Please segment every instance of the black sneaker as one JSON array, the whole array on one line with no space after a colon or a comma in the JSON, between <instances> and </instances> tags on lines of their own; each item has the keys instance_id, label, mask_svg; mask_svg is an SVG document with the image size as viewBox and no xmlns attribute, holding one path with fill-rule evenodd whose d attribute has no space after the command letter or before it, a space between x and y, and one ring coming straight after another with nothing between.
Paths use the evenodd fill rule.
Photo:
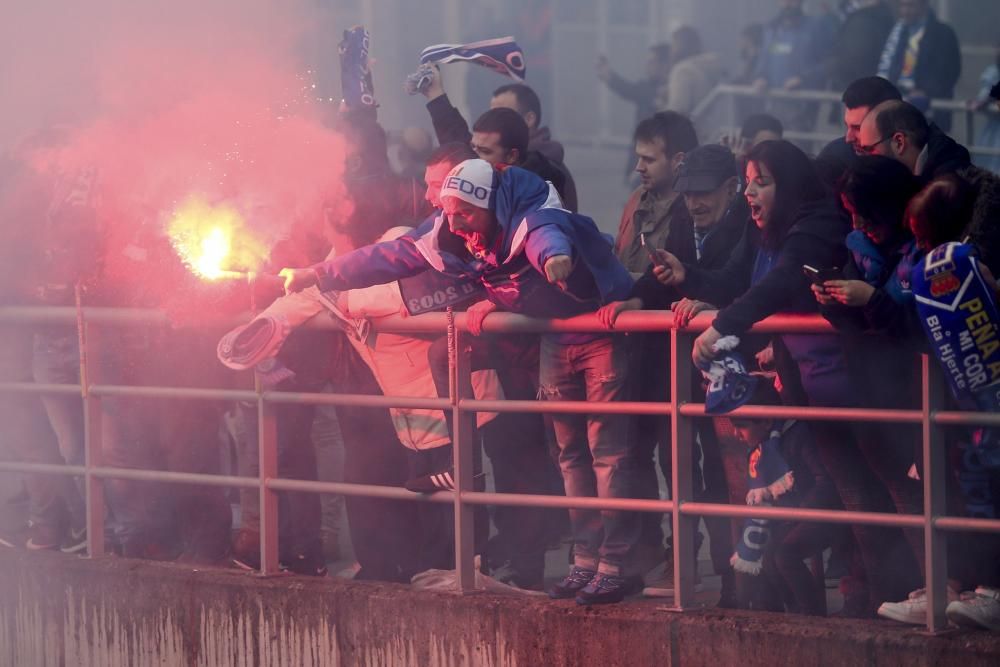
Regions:
<instances>
[{"instance_id":1,"label":"black sneaker","mask_svg":"<svg viewBox=\"0 0 1000 667\"><path fill-rule=\"evenodd\" d=\"M548 594L551 599L564 599L573 598L597 576L597 571L586 569L576 566L572 566L568 575L561 581L549 589Z\"/></svg>"},{"instance_id":2,"label":"black sneaker","mask_svg":"<svg viewBox=\"0 0 1000 667\"><path fill-rule=\"evenodd\" d=\"M455 485L453 469L449 468L438 472L425 475L408 480L404 484L404 488L412 492L419 493L432 493L444 490L455 490ZM486 473L480 473L474 476L474 480L484 477Z\"/></svg>"},{"instance_id":3,"label":"black sneaker","mask_svg":"<svg viewBox=\"0 0 1000 667\"><path fill-rule=\"evenodd\" d=\"M58 528L47 524L31 523L29 527L29 537L25 544L25 548L30 551L53 550L58 550L60 546L61 541Z\"/></svg>"},{"instance_id":4,"label":"black sneaker","mask_svg":"<svg viewBox=\"0 0 1000 667\"><path fill-rule=\"evenodd\" d=\"M305 576L324 577L328 575L328 568L321 556L315 556L311 557L305 554L297 554L279 564L283 571Z\"/></svg>"},{"instance_id":5,"label":"black sneaker","mask_svg":"<svg viewBox=\"0 0 1000 667\"><path fill-rule=\"evenodd\" d=\"M85 554L87 550L87 530L85 526L79 529L71 529L61 545L60 549L63 553L72 554Z\"/></svg>"},{"instance_id":6,"label":"black sneaker","mask_svg":"<svg viewBox=\"0 0 1000 667\"><path fill-rule=\"evenodd\" d=\"M598 573L589 583L577 593L575 597L577 604L584 605L616 603L623 601L625 597L641 590L643 583L641 577L629 577L608 575L602 573Z\"/></svg>"}]
</instances>

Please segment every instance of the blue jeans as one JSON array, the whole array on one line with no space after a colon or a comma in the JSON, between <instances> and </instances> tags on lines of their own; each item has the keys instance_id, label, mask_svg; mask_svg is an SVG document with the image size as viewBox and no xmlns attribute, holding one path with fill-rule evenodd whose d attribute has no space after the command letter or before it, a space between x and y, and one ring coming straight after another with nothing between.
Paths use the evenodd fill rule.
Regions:
<instances>
[{"instance_id":1,"label":"blue jeans","mask_svg":"<svg viewBox=\"0 0 1000 667\"><path fill-rule=\"evenodd\" d=\"M80 381L80 366L79 343L76 329L69 327L45 327L34 333L32 371L35 382L47 384L74 384ZM81 396L61 395L42 395L41 400L64 462L71 465L83 465L85 459L84 444L84 420L83 405ZM85 522L82 479L77 479L75 485L64 485L63 493L70 521L74 528L81 528Z\"/></svg>"},{"instance_id":2,"label":"blue jeans","mask_svg":"<svg viewBox=\"0 0 1000 667\"><path fill-rule=\"evenodd\" d=\"M629 434L631 417L623 415L593 414L589 415L555 414L552 420L559 451L559 461L567 496L611 498L628 498L635 496L636 448ZM594 401L623 401L628 399L628 353L625 337L607 335L585 343L563 344L546 337L542 337L540 359L540 392L547 400ZM576 566L612 575L622 575L626 560L637 541L640 529L639 515L634 512L583 510L569 511L574 539L574 562Z\"/></svg>"}]
</instances>

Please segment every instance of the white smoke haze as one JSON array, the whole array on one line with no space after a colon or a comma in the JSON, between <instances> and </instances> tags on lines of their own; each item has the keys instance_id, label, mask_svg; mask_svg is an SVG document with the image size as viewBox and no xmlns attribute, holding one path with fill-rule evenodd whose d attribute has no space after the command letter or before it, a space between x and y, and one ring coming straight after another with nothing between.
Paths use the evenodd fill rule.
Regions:
<instances>
[{"instance_id":1,"label":"white smoke haze","mask_svg":"<svg viewBox=\"0 0 1000 667\"><path fill-rule=\"evenodd\" d=\"M96 168L101 202L115 214L104 223L127 235L127 227L152 214L162 219L164 231L172 209L193 198L237 209L262 247L287 233L292 223L316 223L323 200L341 198L345 142L325 124L335 113L335 102L318 100L302 52L313 39L339 40L339 26L334 26L330 12L307 0L178 0L153 2L116 0L38 0L5 7L0 29L0 150L51 177ZM4 215L3 225L15 224Z\"/></svg>"}]
</instances>

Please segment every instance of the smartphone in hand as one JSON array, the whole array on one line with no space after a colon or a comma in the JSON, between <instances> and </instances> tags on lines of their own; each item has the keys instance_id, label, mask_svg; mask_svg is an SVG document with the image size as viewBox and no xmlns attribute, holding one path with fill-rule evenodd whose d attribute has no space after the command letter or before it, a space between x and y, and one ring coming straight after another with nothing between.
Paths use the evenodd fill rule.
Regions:
<instances>
[{"instance_id":1,"label":"smartphone in hand","mask_svg":"<svg viewBox=\"0 0 1000 667\"><path fill-rule=\"evenodd\" d=\"M830 269L817 269L809 265L802 265L803 274L809 279L811 283L816 285L821 286L828 280L836 280L842 278L841 269L837 267Z\"/></svg>"},{"instance_id":2,"label":"smartphone in hand","mask_svg":"<svg viewBox=\"0 0 1000 667\"><path fill-rule=\"evenodd\" d=\"M665 263L651 243L647 242L647 237L645 232L640 233L640 241L650 260L654 266L663 267Z\"/></svg>"}]
</instances>

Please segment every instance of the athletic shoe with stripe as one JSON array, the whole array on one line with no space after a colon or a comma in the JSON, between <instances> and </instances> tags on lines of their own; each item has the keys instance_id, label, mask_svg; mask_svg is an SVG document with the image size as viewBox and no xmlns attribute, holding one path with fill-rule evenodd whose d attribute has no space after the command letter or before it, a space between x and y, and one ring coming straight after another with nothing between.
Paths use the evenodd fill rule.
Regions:
<instances>
[{"instance_id":1,"label":"athletic shoe with stripe","mask_svg":"<svg viewBox=\"0 0 1000 667\"><path fill-rule=\"evenodd\" d=\"M412 492L419 493L431 493L444 490L455 490L456 487L453 469L450 468L445 470L425 475L408 480L404 484L404 488ZM477 479L484 476L484 472L473 476Z\"/></svg>"}]
</instances>

